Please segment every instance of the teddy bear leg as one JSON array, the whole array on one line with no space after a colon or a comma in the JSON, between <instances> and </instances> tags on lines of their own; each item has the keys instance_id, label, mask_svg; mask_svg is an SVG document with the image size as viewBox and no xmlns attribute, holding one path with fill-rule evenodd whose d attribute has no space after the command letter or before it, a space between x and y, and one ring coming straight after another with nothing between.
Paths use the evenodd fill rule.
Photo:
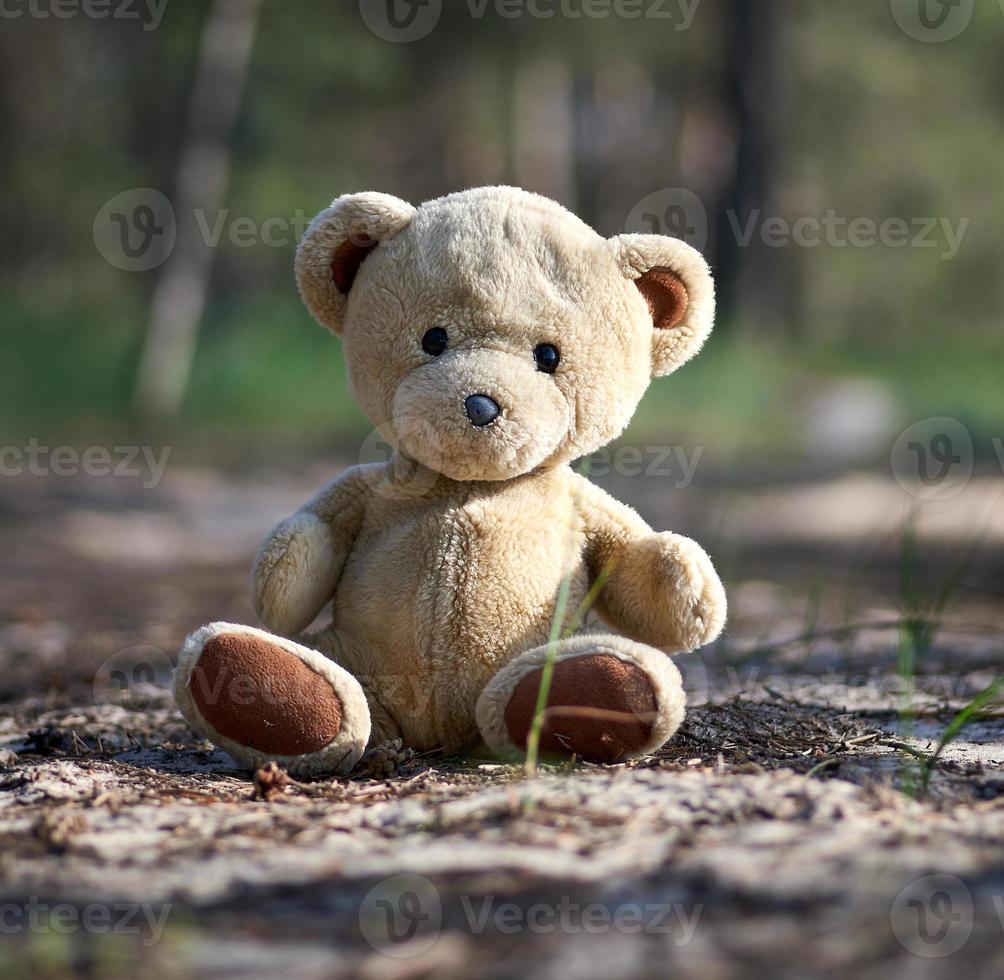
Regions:
<instances>
[{"instance_id":1,"label":"teddy bear leg","mask_svg":"<svg viewBox=\"0 0 1004 980\"><path fill-rule=\"evenodd\" d=\"M191 633L180 652L174 687L176 703L189 724L245 767L256 768L274 760L295 775L308 776L348 773L363 754L371 731L369 708L361 686L352 675L319 652L256 628L216 622Z\"/></svg>"},{"instance_id":2,"label":"teddy bear leg","mask_svg":"<svg viewBox=\"0 0 1004 980\"><path fill-rule=\"evenodd\" d=\"M610 635L582 635L558 643L540 742L542 754L579 758L594 762L611 763L656 750L674 734L684 717L685 695L679 671L665 653L622 637ZM479 699L475 712L479 730L489 748L503 756L518 757L525 751L535 712L542 673L549 652L547 644L526 652L507 664L491 679Z\"/></svg>"}]
</instances>

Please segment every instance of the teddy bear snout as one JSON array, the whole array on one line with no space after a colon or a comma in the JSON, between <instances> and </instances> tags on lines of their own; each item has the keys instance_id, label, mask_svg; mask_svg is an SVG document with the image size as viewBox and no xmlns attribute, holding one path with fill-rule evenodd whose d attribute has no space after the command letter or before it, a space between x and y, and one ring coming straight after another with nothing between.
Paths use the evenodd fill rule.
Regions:
<instances>
[{"instance_id":1,"label":"teddy bear snout","mask_svg":"<svg viewBox=\"0 0 1004 980\"><path fill-rule=\"evenodd\" d=\"M483 394L473 394L465 399L465 410L468 417L474 426L481 427L491 424L500 416L501 408L493 398Z\"/></svg>"},{"instance_id":2,"label":"teddy bear snout","mask_svg":"<svg viewBox=\"0 0 1004 980\"><path fill-rule=\"evenodd\" d=\"M570 407L551 376L537 370L527 350L512 352L480 346L451 349L409 371L397 382L389 409L397 446L406 455L453 480L504 480L528 472L553 453L570 426Z\"/></svg>"}]
</instances>

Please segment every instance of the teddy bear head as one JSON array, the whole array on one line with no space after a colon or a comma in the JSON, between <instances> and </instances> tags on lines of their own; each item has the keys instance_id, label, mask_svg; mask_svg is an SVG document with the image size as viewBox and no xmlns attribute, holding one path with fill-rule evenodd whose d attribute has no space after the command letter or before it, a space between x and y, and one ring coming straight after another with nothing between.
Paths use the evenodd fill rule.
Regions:
<instances>
[{"instance_id":1,"label":"teddy bear head","mask_svg":"<svg viewBox=\"0 0 1004 980\"><path fill-rule=\"evenodd\" d=\"M669 374L697 352L711 330L715 299L710 271L700 254L681 240L655 235L626 234L604 239L556 202L512 187L465 190L415 207L386 193L359 193L339 197L313 220L297 249L297 283L308 308L321 324L342 336L351 390L383 437L406 456L454 480L502 480L581 457L605 445L624 429L653 376Z\"/></svg>"}]
</instances>

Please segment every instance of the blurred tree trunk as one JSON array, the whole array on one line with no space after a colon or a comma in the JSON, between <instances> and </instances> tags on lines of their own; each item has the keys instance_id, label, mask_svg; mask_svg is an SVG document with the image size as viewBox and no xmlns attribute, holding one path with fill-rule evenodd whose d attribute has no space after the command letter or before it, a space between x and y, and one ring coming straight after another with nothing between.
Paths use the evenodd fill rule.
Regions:
<instances>
[{"instance_id":1,"label":"blurred tree trunk","mask_svg":"<svg viewBox=\"0 0 1004 980\"><path fill-rule=\"evenodd\" d=\"M15 95L18 66L17 57L19 47L11 34L0 35L0 128L10 149L0 156L0 179L6 189L17 186L16 157L10 150L18 144L20 133L19 103ZM32 243L24 228L29 207L28 202L20 200L20 196L5 192L0 199L0 216L5 232L0 245L0 282L5 288L12 289L16 286L24 260Z\"/></svg>"},{"instance_id":2,"label":"blurred tree trunk","mask_svg":"<svg viewBox=\"0 0 1004 980\"><path fill-rule=\"evenodd\" d=\"M202 214L205 226L212 227L225 199L231 156L230 140L246 78L260 9L260 0L213 0L205 23L188 113L187 132L177 166L174 204L178 223L175 249L163 267L152 297L149 327L139 369L135 397L137 412L151 420L167 421L177 416L183 399L195 349L198 328L206 302L214 254L209 244L202 239L196 215Z\"/></svg>"},{"instance_id":3,"label":"blurred tree trunk","mask_svg":"<svg viewBox=\"0 0 1004 980\"><path fill-rule=\"evenodd\" d=\"M513 118L513 171L516 185L532 190L574 207L573 162L572 79L566 64L557 58L539 57L518 66L514 81Z\"/></svg>"},{"instance_id":4,"label":"blurred tree trunk","mask_svg":"<svg viewBox=\"0 0 1004 980\"><path fill-rule=\"evenodd\" d=\"M596 137L598 128L594 71L590 68L584 69L580 68L575 72L572 88L573 109L572 114L574 157L574 206L579 216L589 224L595 226L600 208L600 179L598 154L596 148Z\"/></svg>"},{"instance_id":5,"label":"blurred tree trunk","mask_svg":"<svg viewBox=\"0 0 1004 980\"><path fill-rule=\"evenodd\" d=\"M741 320L771 329L790 327L796 318L795 256L792 242L781 248L766 247L760 237L763 220L784 215L777 191L780 181L781 153L788 123L790 101L787 89L788 70L784 59L790 54L783 49L779 0L730 0L724 7L728 40L723 98L733 118L736 136L736 162L730 185L725 190L716 228L719 302L723 321ZM748 242L745 235L752 229Z\"/></svg>"}]
</instances>

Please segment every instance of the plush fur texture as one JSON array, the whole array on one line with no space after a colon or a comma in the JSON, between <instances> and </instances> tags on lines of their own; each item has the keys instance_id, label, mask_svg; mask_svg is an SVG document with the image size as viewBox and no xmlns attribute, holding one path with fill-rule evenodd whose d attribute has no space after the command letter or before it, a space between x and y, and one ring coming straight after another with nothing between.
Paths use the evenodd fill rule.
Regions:
<instances>
[{"instance_id":1,"label":"plush fur texture","mask_svg":"<svg viewBox=\"0 0 1004 980\"><path fill-rule=\"evenodd\" d=\"M674 370L697 352L711 330L714 302L710 273L700 254L678 239L629 234L605 240L556 203L513 188L481 188L413 207L385 194L357 194L339 198L313 221L297 253L297 278L305 302L321 323L341 335L353 393L395 452L389 464L354 467L331 482L273 532L261 549L253 574L254 607L278 643L317 650L344 675L356 680L370 706L370 743L400 736L410 748L458 750L482 737L499 752L513 749L498 721L516 682L541 662L563 578L569 577L568 611L576 610L600 575L606 579L595 608L619 636L578 637L561 643L561 658L608 652L642 667L658 697L658 718L644 752L669 739L683 716L683 695L678 673L664 653L694 649L716 637L725 623L726 596L709 558L696 543L678 535L653 532L638 515L571 470L567 463L604 445L624 430L651 378ZM205 725L185 689L201 641L187 643L176 690L188 721L243 763L259 761ZM465 413L465 400L476 393L495 400L502 414L488 425L474 426ZM538 370L533 350L546 342L561 352L555 373ZM447 348L436 357L423 351L423 337L432 327L447 331ZM330 602L331 625L307 637L300 634ZM298 771L322 772L331 761L292 760Z\"/></svg>"}]
</instances>

